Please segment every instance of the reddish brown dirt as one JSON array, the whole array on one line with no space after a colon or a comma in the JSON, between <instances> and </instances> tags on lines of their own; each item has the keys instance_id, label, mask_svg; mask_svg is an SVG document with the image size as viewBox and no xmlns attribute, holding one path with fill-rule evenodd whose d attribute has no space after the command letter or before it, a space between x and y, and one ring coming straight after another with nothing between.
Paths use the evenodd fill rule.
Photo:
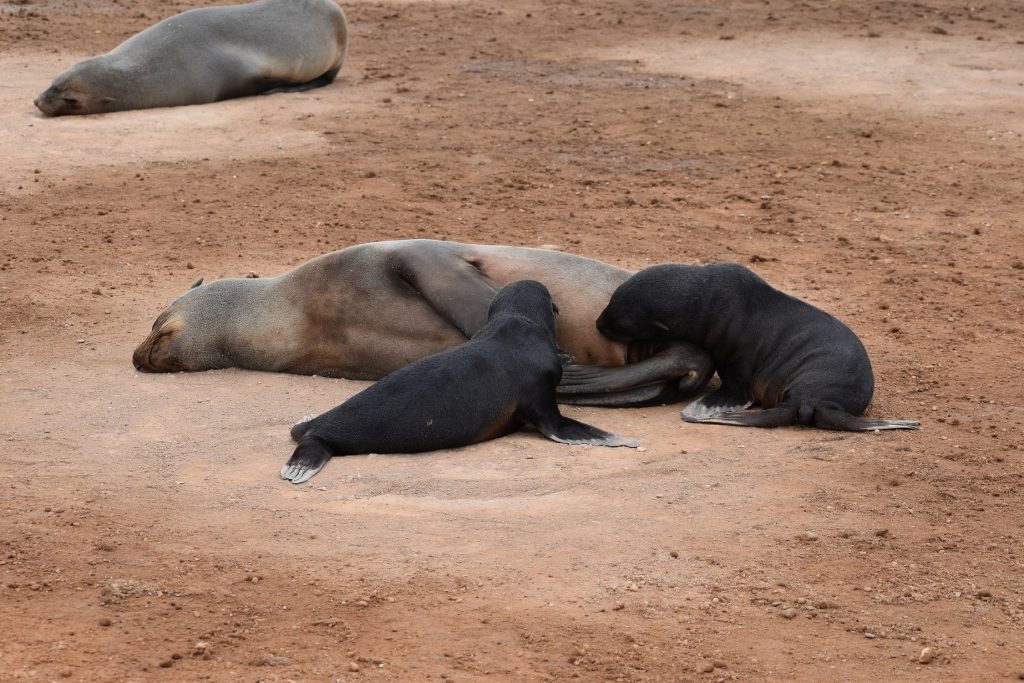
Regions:
<instances>
[{"instance_id":1,"label":"reddish brown dirt","mask_svg":"<svg viewBox=\"0 0 1024 683\"><path fill-rule=\"evenodd\" d=\"M1022 388L1024 17L1014 0L994 0L969 9L961 2L661 2L351 3L351 57L338 84L318 91L175 109L45 121L30 101L64 67L190 5L152 0L21 0L0 6L0 157L0 448L0 680L563 680L1007 680L1024 675ZM660 261L739 260L781 287L835 313L861 335L874 360L878 384L872 415L922 419L920 432L852 435L795 429L765 431L683 425L676 406L642 410L565 409L569 414L642 439L646 452L562 447L527 433L460 450L410 457L354 457L332 462L309 486L291 487L278 478L291 421L351 396L360 383L234 371L158 376L135 374L129 356L159 310L196 278L278 273L314 255L359 242L408 236L531 245L547 243L633 268Z\"/></svg>"}]
</instances>

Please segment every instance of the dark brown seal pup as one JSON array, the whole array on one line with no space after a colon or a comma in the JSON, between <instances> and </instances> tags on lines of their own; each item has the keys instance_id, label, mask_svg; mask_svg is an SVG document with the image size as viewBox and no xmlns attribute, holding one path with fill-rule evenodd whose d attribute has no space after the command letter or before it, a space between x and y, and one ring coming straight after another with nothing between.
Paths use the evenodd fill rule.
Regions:
<instances>
[{"instance_id":1,"label":"dark brown seal pup","mask_svg":"<svg viewBox=\"0 0 1024 683\"><path fill-rule=\"evenodd\" d=\"M483 326L491 300L499 287L521 278L541 281L562 308L558 323L558 343L584 365L567 367L559 391L559 402L595 405L635 405L678 400L703 386L714 372L709 354L686 341L624 344L598 334L593 321L630 271L587 258L551 250L466 244L427 240L365 243L322 256L274 278L220 280L190 289L162 312L132 358L137 369L149 372L195 371L229 367L376 380L418 359L462 343Z\"/></svg>"},{"instance_id":2,"label":"dark brown seal pup","mask_svg":"<svg viewBox=\"0 0 1024 683\"><path fill-rule=\"evenodd\" d=\"M35 100L35 105L47 116L101 113L144 108L198 104L278 90L306 90L330 84L344 63L347 47L347 25L344 13L333 0L262 0L247 4L195 9L170 17L133 36L106 54L79 63L57 77L51 86Z\"/></svg>"},{"instance_id":3,"label":"dark brown seal pup","mask_svg":"<svg viewBox=\"0 0 1024 683\"><path fill-rule=\"evenodd\" d=\"M849 431L918 428L916 421L859 418L869 404L873 393L873 373L867 353L857 336L840 321L810 304L776 290L749 269L737 264L689 265L669 264L650 267L629 278L617 289L596 323L599 332L620 341L653 340L686 340L710 351L722 383L720 389L689 404L682 412L686 421L748 426L769 427L797 424ZM744 411L755 403L766 409L762 411Z\"/></svg>"},{"instance_id":4,"label":"dark brown seal pup","mask_svg":"<svg viewBox=\"0 0 1024 683\"><path fill-rule=\"evenodd\" d=\"M557 409L554 392L563 372L555 339L555 316L558 310L546 288L538 282L524 280L504 286L492 300L486 324L467 343L417 361L393 373L328 412L293 427L292 435L299 443L280 476L298 485L315 475L332 456L372 453L409 453L458 447L502 436L529 424L549 438L560 443L637 447L636 442L562 416Z\"/></svg>"}]
</instances>

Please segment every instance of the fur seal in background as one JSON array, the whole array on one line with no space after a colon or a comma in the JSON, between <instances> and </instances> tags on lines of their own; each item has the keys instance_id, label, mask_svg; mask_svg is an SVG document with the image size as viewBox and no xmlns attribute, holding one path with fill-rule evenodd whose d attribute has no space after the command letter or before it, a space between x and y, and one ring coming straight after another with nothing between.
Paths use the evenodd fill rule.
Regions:
<instances>
[{"instance_id":1,"label":"fur seal in background","mask_svg":"<svg viewBox=\"0 0 1024 683\"><path fill-rule=\"evenodd\" d=\"M558 343L584 365L567 367L559 391L560 403L615 406L640 405L678 400L700 389L715 372L709 354L687 342L621 343L598 334L593 323L616 287L629 278L630 271L587 258L551 250L465 244L428 240L406 240L362 244L321 256L274 278L220 280L189 289L158 316L149 335L133 353L135 368L148 372L196 371L230 367L371 380L378 379L421 358L463 343L484 325L491 300L502 285L526 278L544 283L559 303Z\"/></svg>"},{"instance_id":2,"label":"fur seal in background","mask_svg":"<svg viewBox=\"0 0 1024 683\"><path fill-rule=\"evenodd\" d=\"M341 8L332 0L260 0L249 4L199 8L173 16L135 35L106 54L79 63L57 77L33 103L47 116L102 113L132 109L199 104L271 91L306 90L330 84L342 66L347 50L347 22Z\"/></svg>"},{"instance_id":3,"label":"fur seal in background","mask_svg":"<svg viewBox=\"0 0 1024 683\"><path fill-rule=\"evenodd\" d=\"M622 341L669 339L691 341L710 352L722 383L718 390L689 404L682 412L686 421L761 427L773 427L796 424L848 431L918 428L918 421L869 419L859 417L869 405L873 392L873 373L867 353L857 336L840 321L810 304L776 290L750 270L738 264L688 265L668 264L648 268L631 277L617 289L596 323L600 333ZM766 409L761 411L744 411L755 403Z\"/></svg>"},{"instance_id":4,"label":"fur seal in background","mask_svg":"<svg viewBox=\"0 0 1024 683\"><path fill-rule=\"evenodd\" d=\"M468 342L408 365L367 388L335 408L311 420L294 425L291 434L299 444L280 475L295 484L309 480L334 456L373 453L408 453L459 447L495 438L529 424L549 438L560 443L637 447L636 442L562 416L557 409L554 392L563 372L556 343L555 315L559 312L546 288L538 282L526 280L503 286L490 304L487 322Z\"/></svg>"}]
</instances>

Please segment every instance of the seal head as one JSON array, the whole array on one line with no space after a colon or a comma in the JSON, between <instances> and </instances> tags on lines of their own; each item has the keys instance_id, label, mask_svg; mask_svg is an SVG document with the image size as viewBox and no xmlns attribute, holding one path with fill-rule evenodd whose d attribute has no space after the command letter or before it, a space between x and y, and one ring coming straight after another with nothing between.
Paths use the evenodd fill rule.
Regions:
<instances>
[{"instance_id":1,"label":"seal head","mask_svg":"<svg viewBox=\"0 0 1024 683\"><path fill-rule=\"evenodd\" d=\"M34 100L35 106L46 116L57 116L87 113L105 113L117 110L117 93L111 90L117 86L117 81L109 77L110 67L97 67L95 58L76 65L56 78L50 86Z\"/></svg>"},{"instance_id":2,"label":"seal head","mask_svg":"<svg viewBox=\"0 0 1024 683\"><path fill-rule=\"evenodd\" d=\"M213 282L201 288L203 282L202 278L193 284L189 290L165 309L155 321L149 334L133 353L133 364L136 369L145 372L169 372L190 371L199 368L223 368L231 365L231 359L224 349L231 348L223 343L225 336L217 331L223 329L223 319L210 314L230 308L230 299L239 297L239 290L230 286L231 280ZM223 309L192 305L194 299L213 296L225 305Z\"/></svg>"}]
</instances>

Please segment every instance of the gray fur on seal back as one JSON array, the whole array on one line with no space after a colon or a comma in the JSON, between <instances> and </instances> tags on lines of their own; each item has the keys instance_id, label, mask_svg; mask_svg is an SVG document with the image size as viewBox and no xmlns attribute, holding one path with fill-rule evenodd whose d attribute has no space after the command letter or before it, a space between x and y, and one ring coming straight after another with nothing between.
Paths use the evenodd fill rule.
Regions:
<instances>
[{"instance_id":1,"label":"gray fur on seal back","mask_svg":"<svg viewBox=\"0 0 1024 683\"><path fill-rule=\"evenodd\" d=\"M332 0L261 0L248 4L194 9L168 18L134 36L107 53L79 63L57 77L51 86L34 101L45 115L92 114L124 110L206 103L279 89L304 90L330 84L340 69L347 52L347 23L341 8Z\"/></svg>"}]
</instances>

